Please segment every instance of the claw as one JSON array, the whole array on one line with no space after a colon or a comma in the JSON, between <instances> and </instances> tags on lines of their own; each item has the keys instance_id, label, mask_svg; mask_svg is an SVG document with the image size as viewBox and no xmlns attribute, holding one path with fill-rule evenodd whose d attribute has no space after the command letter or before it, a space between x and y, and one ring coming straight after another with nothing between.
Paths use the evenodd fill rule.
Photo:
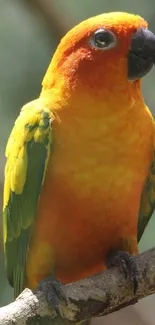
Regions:
<instances>
[{"instance_id":1,"label":"claw","mask_svg":"<svg viewBox=\"0 0 155 325\"><path fill-rule=\"evenodd\" d=\"M129 277L133 284L133 291L134 295L135 295L138 288L139 274L135 260L135 257L133 256L129 253L125 251L113 251L109 253L107 257L107 267L109 268L114 266L118 266L121 267L125 276L125 278Z\"/></svg>"},{"instance_id":2,"label":"claw","mask_svg":"<svg viewBox=\"0 0 155 325\"><path fill-rule=\"evenodd\" d=\"M56 314L61 316L62 317L63 317L60 307L60 300L62 300L66 302L68 305L68 301L66 296L62 288L63 284L57 280L56 279L54 276L50 276L46 278L42 280L41 280L37 287L40 291L44 292L48 305L55 310Z\"/></svg>"}]
</instances>

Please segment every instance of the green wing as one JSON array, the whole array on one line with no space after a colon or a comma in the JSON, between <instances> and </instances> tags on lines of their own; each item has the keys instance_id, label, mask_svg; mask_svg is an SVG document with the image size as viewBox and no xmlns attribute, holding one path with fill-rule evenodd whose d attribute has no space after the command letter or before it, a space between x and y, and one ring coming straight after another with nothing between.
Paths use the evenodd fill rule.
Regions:
<instances>
[{"instance_id":1,"label":"green wing","mask_svg":"<svg viewBox=\"0 0 155 325\"><path fill-rule=\"evenodd\" d=\"M37 205L41 189L44 179L51 149L52 140L51 119L49 110L39 107L38 101L34 101L23 107L19 116L16 121L7 145L6 152L7 160L5 170L4 197L3 217L4 245L6 266L7 276L10 283L14 288L15 298L23 290L25 278L25 270L28 247L29 247L29 241L35 217Z\"/></svg>"},{"instance_id":2,"label":"green wing","mask_svg":"<svg viewBox=\"0 0 155 325\"><path fill-rule=\"evenodd\" d=\"M150 219L155 208L155 154L154 152L154 156L150 170L150 173L144 188L141 199L139 214L138 225L138 242L139 242L148 223Z\"/></svg>"}]
</instances>

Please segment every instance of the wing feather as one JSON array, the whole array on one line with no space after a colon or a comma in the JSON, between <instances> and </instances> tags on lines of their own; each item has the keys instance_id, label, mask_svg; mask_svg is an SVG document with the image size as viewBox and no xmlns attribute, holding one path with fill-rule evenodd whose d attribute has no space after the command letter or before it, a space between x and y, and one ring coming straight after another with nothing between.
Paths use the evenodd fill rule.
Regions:
<instances>
[{"instance_id":1,"label":"wing feather","mask_svg":"<svg viewBox=\"0 0 155 325\"><path fill-rule=\"evenodd\" d=\"M155 154L154 152L154 156L150 170L150 172L145 185L141 198L139 213L138 224L138 242L139 242L148 223L154 211L155 207Z\"/></svg>"},{"instance_id":2,"label":"wing feather","mask_svg":"<svg viewBox=\"0 0 155 325\"><path fill-rule=\"evenodd\" d=\"M34 101L25 106L21 111L20 115L16 121L7 144L6 151L7 160L5 170L4 197L3 220L5 257L7 274L9 282L14 288L15 298L24 289L26 261L30 238L35 218L38 201L46 172L52 143L51 115L49 109L40 107L35 100Z\"/></svg>"}]
</instances>

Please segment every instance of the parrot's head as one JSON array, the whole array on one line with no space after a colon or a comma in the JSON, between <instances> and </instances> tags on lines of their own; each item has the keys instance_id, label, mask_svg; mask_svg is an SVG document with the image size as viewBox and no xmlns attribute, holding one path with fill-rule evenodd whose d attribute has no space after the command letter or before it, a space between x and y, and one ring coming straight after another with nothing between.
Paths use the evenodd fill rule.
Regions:
<instances>
[{"instance_id":1,"label":"parrot's head","mask_svg":"<svg viewBox=\"0 0 155 325\"><path fill-rule=\"evenodd\" d=\"M51 88L55 85L65 84L74 90L80 87L86 88L90 91L100 91L110 87L113 89L132 82L136 82L150 71L155 61L155 35L147 29L147 22L141 17L137 15L120 12L115 12L98 15L82 22L67 33L60 43L54 55L43 81L43 85L44 89Z\"/></svg>"}]
</instances>

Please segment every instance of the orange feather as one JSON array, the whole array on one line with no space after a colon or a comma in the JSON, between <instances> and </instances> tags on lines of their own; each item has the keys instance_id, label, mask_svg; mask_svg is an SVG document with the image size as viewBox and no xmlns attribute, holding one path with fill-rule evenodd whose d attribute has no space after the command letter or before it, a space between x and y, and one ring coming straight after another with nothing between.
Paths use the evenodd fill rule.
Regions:
<instances>
[{"instance_id":1,"label":"orange feather","mask_svg":"<svg viewBox=\"0 0 155 325\"><path fill-rule=\"evenodd\" d=\"M117 13L116 15L110 14L101 15L90 19L77 26L63 38L52 60L43 82L43 89L39 100L43 102L56 115L56 121L54 125L55 151L51 155L45 182L42 191L31 241L27 264L27 285L33 289L41 279L55 272L58 279L65 283L73 281L92 274L105 268L105 258L110 249L124 249L133 254L137 254L137 221L141 194L148 174L153 155L153 138L154 126L152 117L143 100L140 87L140 81L128 82L127 77L127 54L129 50L132 32L139 27L147 25L141 17L124 13ZM108 28L118 36L118 45L109 51L99 51L90 47L88 41L90 34L99 27Z\"/></svg>"}]
</instances>

